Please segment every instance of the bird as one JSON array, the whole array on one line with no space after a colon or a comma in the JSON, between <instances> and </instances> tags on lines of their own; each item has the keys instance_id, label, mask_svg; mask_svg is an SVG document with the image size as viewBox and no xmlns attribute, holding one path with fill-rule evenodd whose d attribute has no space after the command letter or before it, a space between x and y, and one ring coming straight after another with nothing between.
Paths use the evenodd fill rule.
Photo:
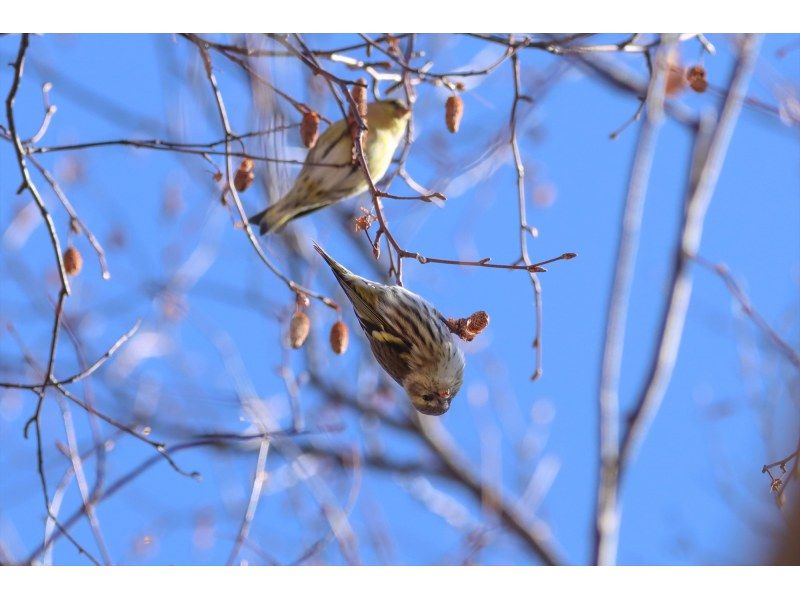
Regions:
<instances>
[{"instance_id":1,"label":"bird","mask_svg":"<svg viewBox=\"0 0 800 598\"><path fill-rule=\"evenodd\" d=\"M441 415L447 412L463 381L465 362L463 353L455 341L441 314L425 299L401 286L377 283L354 274L327 254L318 244L314 242L314 247L328 264L352 305L356 317L368 339L373 355L382 367L405 391L415 409L426 415Z\"/></svg>"},{"instance_id":2,"label":"bird","mask_svg":"<svg viewBox=\"0 0 800 598\"><path fill-rule=\"evenodd\" d=\"M346 118L330 124L307 155L302 168L292 187L281 199L249 219L250 224L258 226L262 235L280 230L291 220L318 210L342 199L360 194L368 189L368 182L358 162L353 161L353 143L350 126ZM368 129L363 149L364 155L372 180L377 181L385 175L406 128L406 124L410 116L410 109L400 99L390 99L368 103L366 119Z\"/></svg>"}]
</instances>

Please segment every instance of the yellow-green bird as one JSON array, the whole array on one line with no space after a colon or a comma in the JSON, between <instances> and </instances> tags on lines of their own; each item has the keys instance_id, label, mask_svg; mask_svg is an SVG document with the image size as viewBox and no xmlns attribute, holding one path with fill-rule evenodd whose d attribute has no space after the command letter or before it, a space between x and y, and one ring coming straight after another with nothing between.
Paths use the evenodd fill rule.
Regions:
<instances>
[{"instance_id":1,"label":"yellow-green bird","mask_svg":"<svg viewBox=\"0 0 800 598\"><path fill-rule=\"evenodd\" d=\"M318 210L342 199L362 193L368 189L368 183L359 165L352 160L353 143L349 126L345 118L330 125L307 155L303 166L291 189L278 201L249 219L250 223L259 226L261 235L279 230L291 220ZM367 132L364 153L372 180L377 182L388 170L393 155L404 133L410 113L409 108L400 100L392 99L370 103L367 107Z\"/></svg>"}]
</instances>

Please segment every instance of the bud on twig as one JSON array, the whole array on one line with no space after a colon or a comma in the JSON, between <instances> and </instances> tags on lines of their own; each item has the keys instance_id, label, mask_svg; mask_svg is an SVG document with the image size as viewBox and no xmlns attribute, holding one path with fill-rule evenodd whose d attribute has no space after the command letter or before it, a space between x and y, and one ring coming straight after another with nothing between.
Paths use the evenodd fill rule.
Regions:
<instances>
[{"instance_id":1,"label":"bud on twig","mask_svg":"<svg viewBox=\"0 0 800 598\"><path fill-rule=\"evenodd\" d=\"M455 133L458 131L463 113L463 102L460 97L461 96L453 95L447 98L445 115L447 128L451 133Z\"/></svg>"},{"instance_id":2,"label":"bud on twig","mask_svg":"<svg viewBox=\"0 0 800 598\"><path fill-rule=\"evenodd\" d=\"M337 354L343 354L347 349L349 341L349 332L345 323L340 320L333 324L330 333L330 342L332 350Z\"/></svg>"},{"instance_id":3,"label":"bud on twig","mask_svg":"<svg viewBox=\"0 0 800 598\"><path fill-rule=\"evenodd\" d=\"M310 112L312 111L304 113L300 128L300 133L303 144L310 149L314 147L318 139L320 116L315 112Z\"/></svg>"},{"instance_id":4,"label":"bud on twig","mask_svg":"<svg viewBox=\"0 0 800 598\"><path fill-rule=\"evenodd\" d=\"M250 187L255 177L253 170L254 170L254 162L248 158L244 158L235 174L234 181L234 186L238 192L244 192Z\"/></svg>"},{"instance_id":5,"label":"bud on twig","mask_svg":"<svg viewBox=\"0 0 800 598\"><path fill-rule=\"evenodd\" d=\"M292 348L297 349L303 345L308 336L310 329L310 320L306 314L300 311L295 311L290 322L289 331L289 341Z\"/></svg>"},{"instance_id":6,"label":"bud on twig","mask_svg":"<svg viewBox=\"0 0 800 598\"><path fill-rule=\"evenodd\" d=\"M64 268L67 274L71 276L75 276L82 270L83 260L81 254L74 246L69 246L65 251L63 255Z\"/></svg>"},{"instance_id":7,"label":"bud on twig","mask_svg":"<svg viewBox=\"0 0 800 598\"><path fill-rule=\"evenodd\" d=\"M699 65L694 65L687 70L686 74L686 78L690 86L695 92L702 93L707 89L708 85L706 78L706 72L703 66Z\"/></svg>"}]
</instances>

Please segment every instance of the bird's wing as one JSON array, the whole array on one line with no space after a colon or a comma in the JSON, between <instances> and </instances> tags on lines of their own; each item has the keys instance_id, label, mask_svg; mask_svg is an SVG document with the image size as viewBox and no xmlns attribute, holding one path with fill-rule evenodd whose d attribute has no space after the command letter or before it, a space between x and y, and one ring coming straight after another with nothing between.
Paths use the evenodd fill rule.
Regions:
<instances>
[{"instance_id":1,"label":"bird's wing","mask_svg":"<svg viewBox=\"0 0 800 598\"><path fill-rule=\"evenodd\" d=\"M380 299L381 291L379 287L368 281L361 279L356 283L347 280L344 287L350 299L360 323L371 340L393 345L396 351L407 352L411 349L408 341L404 339L402 334L377 308L377 303Z\"/></svg>"},{"instance_id":2,"label":"bird's wing","mask_svg":"<svg viewBox=\"0 0 800 598\"><path fill-rule=\"evenodd\" d=\"M307 155L305 163L297 180L301 180L305 177L310 183L325 191L334 191L348 178L358 170L358 165L351 163L352 149L352 142L349 128L345 120L341 120L330 125Z\"/></svg>"},{"instance_id":3,"label":"bird's wing","mask_svg":"<svg viewBox=\"0 0 800 598\"><path fill-rule=\"evenodd\" d=\"M402 332L383 315L378 305L385 291L377 284L349 273L342 273L334 269L336 277L350 300L357 318L369 341L373 354L386 372L401 385L411 369L410 363L411 345Z\"/></svg>"},{"instance_id":4,"label":"bird's wing","mask_svg":"<svg viewBox=\"0 0 800 598\"><path fill-rule=\"evenodd\" d=\"M384 370L401 386L411 370L410 362L408 358L409 353L404 351L398 351L396 347L392 344L377 340L373 335L369 337L370 346L375 357Z\"/></svg>"},{"instance_id":5,"label":"bird's wing","mask_svg":"<svg viewBox=\"0 0 800 598\"><path fill-rule=\"evenodd\" d=\"M306 161L316 163L336 163L332 158L332 154L338 153L333 149L344 140L349 138L349 129L345 120L340 120L330 125L319 138L315 146L308 152Z\"/></svg>"}]
</instances>

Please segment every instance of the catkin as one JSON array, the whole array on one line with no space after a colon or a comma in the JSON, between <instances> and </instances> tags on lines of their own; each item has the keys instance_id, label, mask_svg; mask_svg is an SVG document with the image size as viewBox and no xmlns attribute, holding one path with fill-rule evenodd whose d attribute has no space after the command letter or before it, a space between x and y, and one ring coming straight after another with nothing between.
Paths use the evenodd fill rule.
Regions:
<instances>
[{"instance_id":1,"label":"catkin","mask_svg":"<svg viewBox=\"0 0 800 598\"><path fill-rule=\"evenodd\" d=\"M69 246L64 252L63 257L64 266L66 273L70 276L76 276L81 271L83 263L83 259L78 249L73 246Z\"/></svg>"},{"instance_id":2,"label":"catkin","mask_svg":"<svg viewBox=\"0 0 800 598\"><path fill-rule=\"evenodd\" d=\"M343 354L347 349L349 341L349 332L346 324L342 321L336 321L332 327L330 333L330 342L332 350L337 354Z\"/></svg>"},{"instance_id":3,"label":"catkin","mask_svg":"<svg viewBox=\"0 0 800 598\"><path fill-rule=\"evenodd\" d=\"M310 149L316 145L319 134L319 126L320 118L318 114L312 111L304 113L300 128L300 133L303 144Z\"/></svg>"},{"instance_id":4,"label":"catkin","mask_svg":"<svg viewBox=\"0 0 800 598\"><path fill-rule=\"evenodd\" d=\"M463 113L463 102L460 96L454 95L448 97L445 106L445 117L447 129L452 133L456 133L459 129L461 120Z\"/></svg>"},{"instance_id":5,"label":"catkin","mask_svg":"<svg viewBox=\"0 0 800 598\"><path fill-rule=\"evenodd\" d=\"M235 174L234 181L234 186L238 192L244 192L250 187L254 180L255 176L253 171L254 169L254 163L250 158L245 158L241 163Z\"/></svg>"},{"instance_id":6,"label":"catkin","mask_svg":"<svg viewBox=\"0 0 800 598\"><path fill-rule=\"evenodd\" d=\"M289 341L292 348L299 349L303 345L307 338L310 330L310 319L306 314L300 311L296 311L292 317L289 328Z\"/></svg>"}]
</instances>

